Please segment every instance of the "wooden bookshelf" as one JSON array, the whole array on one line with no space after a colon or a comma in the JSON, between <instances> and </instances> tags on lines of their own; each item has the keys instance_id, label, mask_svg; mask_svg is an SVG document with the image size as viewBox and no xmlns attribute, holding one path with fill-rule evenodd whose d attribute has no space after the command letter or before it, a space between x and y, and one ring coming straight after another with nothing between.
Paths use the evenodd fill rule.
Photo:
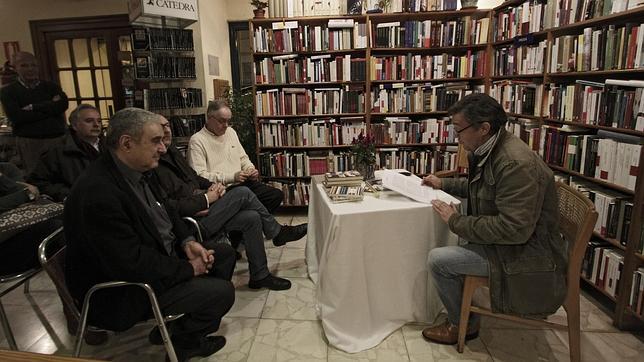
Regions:
<instances>
[{"instance_id":1,"label":"wooden bookshelf","mask_svg":"<svg viewBox=\"0 0 644 362\"><path fill-rule=\"evenodd\" d=\"M592 282L588 279L582 275L581 278L581 279L594 289L602 294L608 298L613 302L616 302L617 300L616 298L606 292L603 288L599 288L596 284Z\"/></svg>"},{"instance_id":2,"label":"wooden bookshelf","mask_svg":"<svg viewBox=\"0 0 644 362\"><path fill-rule=\"evenodd\" d=\"M534 74L503 76L491 76L489 81L510 80L525 80L533 82L536 88L540 85L553 85L564 87L573 84L578 80L585 80L604 83L606 79L642 79L644 75L644 67L632 69L604 69L581 71L576 69L588 69L583 67L584 60L575 59L572 72L552 72L552 67L555 39L564 36L574 36L573 40L583 35L585 27L600 30L610 25L615 25L618 29L628 23L637 24L644 24L644 5L634 9L558 26L547 27L543 26L537 31L512 37L508 39L497 40L496 32L491 38L493 42L490 48L497 49L510 47L529 37L535 40L531 44L537 45L542 39L547 39L547 43L542 74ZM644 264L644 258L636 250L639 242L642 223L644 203L644 151L640 151L636 186L634 190L579 173L557 165L549 164L552 169L605 188L619 192L630 197L633 206L626 247L617 240L594 233L592 239L600 240L622 251L624 255L623 268L621 272L617 298L613 297L582 276L582 280L609 298L614 304L614 324L622 329L641 328L643 319L633 313L627 305L634 271ZM567 121L564 117L551 116L548 107L549 88L543 86L541 104L535 105L540 107L538 116L507 113L509 118L522 118L540 124L559 126L567 125L589 130L593 133L602 130L640 138L640 144L644 143L644 132L637 130ZM495 32L497 15L508 11L510 7L521 6L525 0L514 0L505 2L492 10L493 27ZM495 51L490 51L490 57L495 56ZM569 67L571 60L562 69ZM583 68L576 68L580 63ZM541 132L546 132L542 127ZM490 63L494 64L493 58Z\"/></svg>"}]
</instances>

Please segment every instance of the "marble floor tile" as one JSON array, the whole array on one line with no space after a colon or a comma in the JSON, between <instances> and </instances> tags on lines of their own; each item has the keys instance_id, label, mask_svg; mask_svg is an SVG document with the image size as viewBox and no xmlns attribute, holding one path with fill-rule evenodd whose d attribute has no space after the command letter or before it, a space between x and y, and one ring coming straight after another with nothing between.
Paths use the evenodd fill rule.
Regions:
<instances>
[{"instance_id":1,"label":"marble floor tile","mask_svg":"<svg viewBox=\"0 0 644 362\"><path fill-rule=\"evenodd\" d=\"M223 319L220 329L214 334L226 336L226 344L223 349L207 358L201 359L201 361L214 361L240 362L245 361L249 358L249 353L259 325L259 319L253 318L230 318L228 317Z\"/></svg>"},{"instance_id":2,"label":"marble floor tile","mask_svg":"<svg viewBox=\"0 0 644 362\"><path fill-rule=\"evenodd\" d=\"M250 351L248 362L280 362L287 361L300 362L327 361L327 346L322 333L322 329L319 322L313 321L277 320L264 319L260 320L258 329Z\"/></svg>"},{"instance_id":3,"label":"marble floor tile","mask_svg":"<svg viewBox=\"0 0 644 362\"><path fill-rule=\"evenodd\" d=\"M351 354L337 349L331 346L328 349L328 362L347 362L351 361L370 362L408 361L409 361L409 358L403 335L400 329L390 335L377 346L365 351Z\"/></svg>"},{"instance_id":4,"label":"marble floor tile","mask_svg":"<svg viewBox=\"0 0 644 362\"><path fill-rule=\"evenodd\" d=\"M435 344L427 342L422 336L422 330L427 326L415 324L409 324L402 327L402 332L411 362L430 362L462 360L467 361L492 361L492 359L480 338L468 341L462 354L458 353L455 346Z\"/></svg>"},{"instance_id":5,"label":"marble floor tile","mask_svg":"<svg viewBox=\"0 0 644 362\"><path fill-rule=\"evenodd\" d=\"M247 288L249 287L246 285L236 287L234 305L226 316L231 317L260 318L266 302L269 292L267 289L262 289L258 290Z\"/></svg>"},{"instance_id":6,"label":"marble floor tile","mask_svg":"<svg viewBox=\"0 0 644 362\"><path fill-rule=\"evenodd\" d=\"M307 273L307 267L305 261L304 249L295 249L287 248L283 250L283 251L279 262L277 266L277 275L281 277L299 277L306 278L308 274Z\"/></svg>"},{"instance_id":7,"label":"marble floor tile","mask_svg":"<svg viewBox=\"0 0 644 362\"><path fill-rule=\"evenodd\" d=\"M292 221L293 217L293 215L289 214L278 214L274 216L277 222L283 225L290 225Z\"/></svg>"},{"instance_id":8,"label":"marble floor tile","mask_svg":"<svg viewBox=\"0 0 644 362\"><path fill-rule=\"evenodd\" d=\"M308 215L304 214L300 215L295 215L292 220L291 223L291 225L298 225L304 223L308 223Z\"/></svg>"},{"instance_id":9,"label":"marble floor tile","mask_svg":"<svg viewBox=\"0 0 644 362\"><path fill-rule=\"evenodd\" d=\"M480 338L494 360L507 361L569 361L569 356L568 348L563 344L552 330L545 329L541 330L515 329L481 329L480 334Z\"/></svg>"},{"instance_id":10,"label":"marble floor tile","mask_svg":"<svg viewBox=\"0 0 644 362\"><path fill-rule=\"evenodd\" d=\"M262 315L262 319L277 319L300 320L308 320L313 321L317 320L314 295L315 295L315 286L309 279L303 278L289 278L292 284L291 289L283 291L270 291Z\"/></svg>"},{"instance_id":11,"label":"marble floor tile","mask_svg":"<svg viewBox=\"0 0 644 362\"><path fill-rule=\"evenodd\" d=\"M582 361L609 361L613 362L624 361L642 361L644 358L644 342L633 335L629 333L582 332L581 339ZM567 332L562 330L553 331L567 348L569 345Z\"/></svg>"}]
</instances>

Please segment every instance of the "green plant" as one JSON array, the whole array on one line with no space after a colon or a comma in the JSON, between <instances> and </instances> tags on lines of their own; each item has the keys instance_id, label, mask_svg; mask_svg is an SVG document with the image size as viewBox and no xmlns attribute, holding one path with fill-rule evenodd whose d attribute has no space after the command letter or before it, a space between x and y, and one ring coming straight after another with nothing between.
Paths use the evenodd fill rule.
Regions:
<instances>
[{"instance_id":1,"label":"green plant","mask_svg":"<svg viewBox=\"0 0 644 362\"><path fill-rule=\"evenodd\" d=\"M252 6L259 10L268 7L268 1L258 0L251 0L250 3Z\"/></svg>"},{"instance_id":2,"label":"green plant","mask_svg":"<svg viewBox=\"0 0 644 362\"><path fill-rule=\"evenodd\" d=\"M250 159L258 167L257 163L256 144L256 134L254 120L253 95L249 90L234 91L229 88L225 91L224 96L227 101L232 113L231 123L238 135L241 143Z\"/></svg>"},{"instance_id":3,"label":"green plant","mask_svg":"<svg viewBox=\"0 0 644 362\"><path fill-rule=\"evenodd\" d=\"M382 10L384 11L390 6L391 0L379 0L377 3L377 7Z\"/></svg>"}]
</instances>

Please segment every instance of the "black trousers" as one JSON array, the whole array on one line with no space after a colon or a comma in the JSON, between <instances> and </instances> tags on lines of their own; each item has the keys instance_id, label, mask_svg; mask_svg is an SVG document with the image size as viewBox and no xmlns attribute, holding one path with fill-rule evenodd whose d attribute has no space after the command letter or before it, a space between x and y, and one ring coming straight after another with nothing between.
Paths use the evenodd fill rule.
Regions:
<instances>
[{"instance_id":1,"label":"black trousers","mask_svg":"<svg viewBox=\"0 0 644 362\"><path fill-rule=\"evenodd\" d=\"M157 296L161 310L166 315L186 314L181 318L175 321L169 326L173 341L180 347L187 348L198 346L200 338L218 330L223 317L231 308L235 299L235 291L231 280L236 260L234 251L228 244L218 243L216 244L206 244L205 248L214 250L215 262L212 269L208 274L193 278L186 282L177 285Z\"/></svg>"},{"instance_id":2,"label":"black trousers","mask_svg":"<svg viewBox=\"0 0 644 362\"><path fill-rule=\"evenodd\" d=\"M282 191L278 189L257 181L247 181L242 184L249 188L257 197L261 203L265 206L269 213L274 214L277 209L281 204L283 200L284 196Z\"/></svg>"},{"instance_id":3,"label":"black trousers","mask_svg":"<svg viewBox=\"0 0 644 362\"><path fill-rule=\"evenodd\" d=\"M0 275L6 275L13 274L25 271L40 265L37 256L38 248L42 240L63 224L60 219L49 219L36 224L12 236L6 240L0 242Z\"/></svg>"}]
</instances>

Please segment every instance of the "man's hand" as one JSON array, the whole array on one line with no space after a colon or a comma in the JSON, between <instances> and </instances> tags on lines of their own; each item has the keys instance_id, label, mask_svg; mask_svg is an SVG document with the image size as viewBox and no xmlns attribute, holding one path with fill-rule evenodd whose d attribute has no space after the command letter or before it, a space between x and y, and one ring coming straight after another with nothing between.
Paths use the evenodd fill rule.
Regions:
<instances>
[{"instance_id":1,"label":"man's hand","mask_svg":"<svg viewBox=\"0 0 644 362\"><path fill-rule=\"evenodd\" d=\"M184 247L184 251L189 261L193 265L194 275L196 276L207 273L212 266L214 262L214 250L207 250L199 243L193 240L186 242Z\"/></svg>"},{"instance_id":2,"label":"man's hand","mask_svg":"<svg viewBox=\"0 0 644 362\"><path fill-rule=\"evenodd\" d=\"M259 173L257 169L252 169L248 171L248 178L254 181L258 181L259 177Z\"/></svg>"},{"instance_id":3,"label":"man's hand","mask_svg":"<svg viewBox=\"0 0 644 362\"><path fill-rule=\"evenodd\" d=\"M213 189L209 189L206 193L206 195L208 199L209 204L211 204L218 200L220 196L220 192L217 190Z\"/></svg>"},{"instance_id":4,"label":"man's hand","mask_svg":"<svg viewBox=\"0 0 644 362\"><path fill-rule=\"evenodd\" d=\"M38 198L39 194L39 191L37 187L33 185L23 182L17 182L17 183L22 185L27 188L29 192L35 196L35 198Z\"/></svg>"},{"instance_id":5,"label":"man's hand","mask_svg":"<svg viewBox=\"0 0 644 362\"><path fill-rule=\"evenodd\" d=\"M435 189L441 189L442 187L442 180L434 175L428 175L422 179L422 185L426 185L431 187Z\"/></svg>"},{"instance_id":6,"label":"man's hand","mask_svg":"<svg viewBox=\"0 0 644 362\"><path fill-rule=\"evenodd\" d=\"M29 104L29 105L23 107L22 110L27 111L33 111L33 104Z\"/></svg>"},{"instance_id":7,"label":"man's hand","mask_svg":"<svg viewBox=\"0 0 644 362\"><path fill-rule=\"evenodd\" d=\"M248 173L245 171L239 171L235 173L234 181L237 183L241 183L245 182L248 177Z\"/></svg>"},{"instance_id":8,"label":"man's hand","mask_svg":"<svg viewBox=\"0 0 644 362\"><path fill-rule=\"evenodd\" d=\"M454 205L451 205L439 200L433 200L432 203L433 208L439 215L443 221L447 223L452 214L458 214L458 211Z\"/></svg>"}]
</instances>

